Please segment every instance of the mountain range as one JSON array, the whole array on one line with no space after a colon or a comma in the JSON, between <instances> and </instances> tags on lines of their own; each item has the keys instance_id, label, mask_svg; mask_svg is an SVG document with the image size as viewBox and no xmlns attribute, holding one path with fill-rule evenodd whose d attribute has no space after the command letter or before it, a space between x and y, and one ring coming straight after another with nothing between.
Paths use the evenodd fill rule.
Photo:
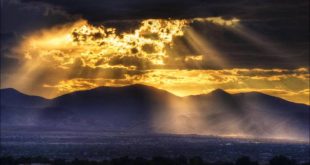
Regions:
<instances>
[{"instance_id":1,"label":"mountain range","mask_svg":"<svg viewBox=\"0 0 310 165\"><path fill-rule=\"evenodd\" d=\"M99 87L94 89L74 92L70 93L51 99L47 99L37 96L29 96L11 88L0 90L1 98L1 130L14 130L31 129L39 131L57 130L58 131L85 131L108 132L121 132L145 134L167 133L176 134L191 134L246 137L263 138L278 138L308 141L309 133L309 117L310 113L308 105L294 103L279 98L256 92L232 94L225 92L224 90L218 89L206 94L183 97L179 97L163 90L148 86L136 84L122 87Z\"/></svg>"}]
</instances>

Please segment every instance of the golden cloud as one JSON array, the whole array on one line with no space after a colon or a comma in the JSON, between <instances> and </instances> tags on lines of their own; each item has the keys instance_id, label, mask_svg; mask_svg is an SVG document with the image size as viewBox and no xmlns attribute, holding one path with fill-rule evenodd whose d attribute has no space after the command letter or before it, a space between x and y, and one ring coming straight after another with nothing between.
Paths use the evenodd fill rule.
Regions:
<instances>
[{"instance_id":1,"label":"golden cloud","mask_svg":"<svg viewBox=\"0 0 310 165\"><path fill-rule=\"evenodd\" d=\"M111 61L115 58L123 58L128 57L134 60L146 61L154 65L164 65L164 60L167 56L166 51L166 46L172 46L172 40L175 36L179 36L183 35L183 29L189 22L185 20L163 20L150 19L141 22L141 26L132 33L125 33L118 35L115 28L107 28L103 26L94 26L89 24L85 21L79 21L73 24L68 25L55 28L48 31L43 31L37 34L27 37L25 41L23 42L19 51L25 54L25 57L30 60L38 58L44 61L52 62L55 66L63 68L69 68L78 61L81 61L83 68L85 66L94 68L98 67L102 68L119 67L128 67L124 64L126 63L114 65ZM135 66L133 65L131 69Z\"/></svg>"},{"instance_id":2,"label":"golden cloud","mask_svg":"<svg viewBox=\"0 0 310 165\"><path fill-rule=\"evenodd\" d=\"M217 88L222 88L230 91L241 92L245 90L261 91L290 100L309 104L308 98L309 94L309 68L289 69L268 69L256 68L252 69L240 68L212 70L198 66L206 61L220 65L225 65L226 61L221 58L221 54L208 42L203 40L189 25L195 21L212 23L221 26L233 26L240 21L236 18L228 20L218 17L210 17L208 18L180 19L153 19L143 20L137 28L126 32L118 32L116 28L103 26L94 26L83 20L73 23L42 30L26 36L19 46L14 49L15 53L22 55L23 64L16 73L1 83L5 87L12 87L26 92L51 98L69 92L94 88L100 86L121 86L139 83L153 86L173 93L179 96L183 96L206 93ZM178 37L185 37L191 45L198 53L179 56L175 49L187 49L182 45L178 45L173 41ZM194 69L188 70L187 65L194 65Z\"/></svg>"},{"instance_id":3,"label":"golden cloud","mask_svg":"<svg viewBox=\"0 0 310 165\"><path fill-rule=\"evenodd\" d=\"M308 90L309 83L308 79L302 79L310 75L307 73L302 68L293 70L277 69L276 73L273 69L235 69L213 70L188 70L166 69L157 69L138 75L125 75L125 77L117 80L113 79L100 78L92 79L74 79L63 81L54 85L46 85L46 87L52 87L58 90L59 93L65 93L82 89L88 89L100 86L121 86L139 83L156 87L170 92L179 96L202 94L208 93L216 88L222 88L233 93L257 91L286 99L291 101L309 104L309 88ZM258 74L255 76L252 75L253 72ZM284 72L287 74L276 75ZM93 85L89 87L89 81ZM300 85L296 88L296 82ZM282 77L279 79L274 77Z\"/></svg>"},{"instance_id":4,"label":"golden cloud","mask_svg":"<svg viewBox=\"0 0 310 165\"><path fill-rule=\"evenodd\" d=\"M183 36L186 28L188 28L189 24L195 21L204 22L209 22L223 26L231 26L239 21L239 20L235 18L230 20L226 20L220 17L211 17L207 18L181 19L178 20L172 19L153 19L143 20L138 28L128 32L118 33L116 28L101 26L95 26L88 23L84 20L81 20L74 23L56 27L38 32L25 37L25 39L20 46L16 50L19 54L23 54L27 60L39 59L44 62L52 62L55 67L60 67L65 69L69 68L77 62L80 62L84 68L85 66L94 68L98 67L102 68L119 67L127 68L126 63L119 64L116 66L110 61L114 58L122 58L129 57L138 63L142 61L151 65L165 65L165 60L170 58L167 49L174 47L173 39L178 36ZM184 59L187 60L202 60L202 56L200 55L196 57L190 55ZM130 67L133 69L134 65Z\"/></svg>"}]
</instances>

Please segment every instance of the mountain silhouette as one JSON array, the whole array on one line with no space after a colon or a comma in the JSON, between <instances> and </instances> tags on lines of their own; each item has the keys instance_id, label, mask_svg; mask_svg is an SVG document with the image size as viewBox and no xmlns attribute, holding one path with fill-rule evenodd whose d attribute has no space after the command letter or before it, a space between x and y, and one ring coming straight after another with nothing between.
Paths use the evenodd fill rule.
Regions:
<instances>
[{"instance_id":1,"label":"mountain silhouette","mask_svg":"<svg viewBox=\"0 0 310 165\"><path fill-rule=\"evenodd\" d=\"M282 138L289 139L308 140L309 132L309 106L295 103L261 93L255 92L232 94L228 93L221 89L217 89L207 94L197 95L185 97L178 97L163 90L148 86L136 84L122 87L100 87L94 89L74 92L63 95L50 100L35 96L31 96L23 94L13 89L1 89L1 123L4 129L16 128L20 126L32 128L36 128L41 127L45 130L53 129L60 130L83 131L99 131L103 132L107 131L137 133L171 133L194 134L229 136L243 136L259 138Z\"/></svg>"},{"instance_id":2,"label":"mountain silhouette","mask_svg":"<svg viewBox=\"0 0 310 165\"><path fill-rule=\"evenodd\" d=\"M1 89L0 95L1 101L1 105L20 106L30 106L32 107L37 105L41 105L47 102L47 99L37 96L32 96L24 94L12 88L8 88L4 89Z\"/></svg>"},{"instance_id":3,"label":"mountain silhouette","mask_svg":"<svg viewBox=\"0 0 310 165\"><path fill-rule=\"evenodd\" d=\"M256 92L233 94L231 94L219 89L205 95L191 96L190 98L198 108L205 117L203 126L207 126L202 129L203 130L213 134L243 135L247 136L273 138L271 137L284 138L291 138L296 139L300 138L308 140L309 134L309 106L290 102L283 99Z\"/></svg>"},{"instance_id":4,"label":"mountain silhouette","mask_svg":"<svg viewBox=\"0 0 310 165\"><path fill-rule=\"evenodd\" d=\"M38 117L38 112L43 108L49 104L49 100L38 96L32 96L24 94L14 89L10 88L5 88L7 89L2 89L0 90L1 112L1 127L2 129L7 127L8 126L33 126L37 124L38 123L35 123L34 119Z\"/></svg>"}]
</instances>

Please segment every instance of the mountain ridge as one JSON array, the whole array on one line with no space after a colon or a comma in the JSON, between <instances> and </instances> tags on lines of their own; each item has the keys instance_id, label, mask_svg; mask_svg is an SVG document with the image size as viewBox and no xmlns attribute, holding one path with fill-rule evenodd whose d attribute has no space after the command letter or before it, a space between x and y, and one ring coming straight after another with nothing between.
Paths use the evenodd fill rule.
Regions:
<instances>
[{"instance_id":1,"label":"mountain ridge","mask_svg":"<svg viewBox=\"0 0 310 165\"><path fill-rule=\"evenodd\" d=\"M277 138L281 137L298 139L299 138L306 139L309 135L309 106L290 102L283 99L256 92L232 94L220 89L215 90L207 94L184 97L178 97L166 91L152 87L141 85L131 85L133 86L115 87L100 87L89 90L78 91L63 95L42 103L30 96L22 95L25 99L10 97L6 99L7 95L1 95L1 124L7 126L21 125L32 127L42 126L48 129L82 130L142 133L161 133L194 134L224 135L237 134L248 136L264 138ZM28 104L13 104L17 100Z\"/></svg>"},{"instance_id":2,"label":"mountain ridge","mask_svg":"<svg viewBox=\"0 0 310 165\"><path fill-rule=\"evenodd\" d=\"M48 101L49 99L44 98L44 97L32 95L29 95L19 91L13 88L5 88L0 90L1 106L3 103L7 104L9 103L10 105L19 106L23 106L27 105L28 106L32 106L38 104L43 104L43 103Z\"/></svg>"},{"instance_id":3,"label":"mountain ridge","mask_svg":"<svg viewBox=\"0 0 310 165\"><path fill-rule=\"evenodd\" d=\"M219 94L228 94L234 96L238 95L251 94L261 95L266 96L272 98L280 99L284 101L292 103L297 104L308 106L310 106L310 105L304 103L294 102L289 100L283 99L283 98L271 95L261 92L255 91L243 92L237 93L233 93L233 94L228 92L223 89L219 88L214 89L207 93L191 95L183 96L182 97L174 94L166 90L160 89L152 86L141 84L131 84L133 85L121 86L101 86L94 88L91 89L79 90L71 92L61 95L49 99L41 96L35 95L30 95L13 88L1 88L0 90L0 94L4 91L11 90L9 91L14 91L17 93L28 96L41 98L47 100L53 100L61 97L79 93L87 92L97 90L106 89L110 89L129 88L135 88L135 87L143 89L150 89L154 91L155 90L170 94L176 97L182 98L195 97L202 97L214 94L216 95Z\"/></svg>"}]
</instances>

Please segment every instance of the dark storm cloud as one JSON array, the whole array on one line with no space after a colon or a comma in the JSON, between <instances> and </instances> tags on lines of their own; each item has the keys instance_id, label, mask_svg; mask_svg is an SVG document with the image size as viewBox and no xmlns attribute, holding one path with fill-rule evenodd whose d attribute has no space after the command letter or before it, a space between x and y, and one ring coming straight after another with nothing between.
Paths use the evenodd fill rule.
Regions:
<instances>
[{"instance_id":1,"label":"dark storm cloud","mask_svg":"<svg viewBox=\"0 0 310 165\"><path fill-rule=\"evenodd\" d=\"M22 34L26 32L31 32L36 29L48 27L58 24L65 23L73 19L73 16L69 16L63 11L57 9L49 5L41 3L41 4L26 3L22 3L18 0L3 0L1 4L1 33L9 33L13 32L17 34Z\"/></svg>"},{"instance_id":2,"label":"dark storm cloud","mask_svg":"<svg viewBox=\"0 0 310 165\"><path fill-rule=\"evenodd\" d=\"M166 0L107 0L104 1L100 0L61 0L63 1L55 0L22 0L25 2L34 2L50 4L56 8L61 9L73 15L75 14L80 15L90 21L99 21L119 19L134 19L157 18L191 18L196 17L219 16L233 17L233 16L254 20L277 18L300 18L299 16L305 17L308 12L308 0L302 0L295 1L289 0L284 0L280 1L276 0L237 0L233 1L229 0Z\"/></svg>"},{"instance_id":3,"label":"dark storm cloud","mask_svg":"<svg viewBox=\"0 0 310 165\"><path fill-rule=\"evenodd\" d=\"M204 24L195 24L191 26L204 38L208 39L213 45L215 47L222 52L223 58L230 62L230 67L241 67L254 68L258 67L265 68L288 68L309 67L309 41L308 20L300 21L299 25L293 24L294 20L286 19L286 25L282 24L278 25L269 25L268 21L261 20L260 22L241 22L242 30L249 30L247 35L251 35L255 40L252 40L235 32L232 28L221 27L211 24L206 25ZM210 64L204 63L206 67Z\"/></svg>"}]
</instances>

